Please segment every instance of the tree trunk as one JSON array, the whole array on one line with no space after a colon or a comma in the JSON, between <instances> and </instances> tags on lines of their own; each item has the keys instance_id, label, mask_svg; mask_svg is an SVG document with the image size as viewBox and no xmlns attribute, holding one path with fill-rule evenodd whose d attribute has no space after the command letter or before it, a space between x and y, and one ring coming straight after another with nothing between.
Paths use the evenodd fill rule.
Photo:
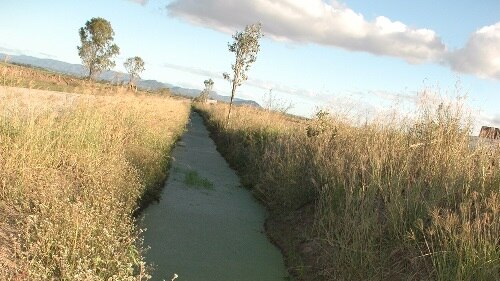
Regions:
<instances>
[{"instance_id":1,"label":"tree trunk","mask_svg":"<svg viewBox=\"0 0 500 281\"><path fill-rule=\"evenodd\" d=\"M226 124L227 126L229 123L233 101L235 94L236 87L236 83L233 79L232 85L232 89L230 101L229 110L227 117Z\"/></svg>"},{"instance_id":2,"label":"tree trunk","mask_svg":"<svg viewBox=\"0 0 500 281\"><path fill-rule=\"evenodd\" d=\"M133 75L129 75L129 85L133 85L134 83L134 76Z\"/></svg>"},{"instance_id":3,"label":"tree trunk","mask_svg":"<svg viewBox=\"0 0 500 281\"><path fill-rule=\"evenodd\" d=\"M87 79L88 80L90 81L92 78L93 70L92 72L92 67L89 67L89 73Z\"/></svg>"}]
</instances>

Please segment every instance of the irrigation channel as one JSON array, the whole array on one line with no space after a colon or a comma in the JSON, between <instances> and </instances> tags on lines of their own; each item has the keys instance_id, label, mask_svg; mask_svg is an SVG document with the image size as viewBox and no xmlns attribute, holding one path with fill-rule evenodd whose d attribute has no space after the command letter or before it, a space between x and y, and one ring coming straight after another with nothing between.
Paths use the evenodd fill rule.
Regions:
<instances>
[{"instance_id":1,"label":"irrigation channel","mask_svg":"<svg viewBox=\"0 0 500 281\"><path fill-rule=\"evenodd\" d=\"M255 200L250 192L241 186L239 178L216 149L215 145L203 123L202 117L193 112L187 131L172 152L173 159L170 173L159 203L150 205L144 212L142 224L147 229L144 235L144 245L151 248L146 252L146 260L154 265L153 280L171 280L175 273L178 277L177 281L277 281L290 280L280 252L267 238L264 232L264 221L266 217L266 210Z\"/></svg>"}]
</instances>

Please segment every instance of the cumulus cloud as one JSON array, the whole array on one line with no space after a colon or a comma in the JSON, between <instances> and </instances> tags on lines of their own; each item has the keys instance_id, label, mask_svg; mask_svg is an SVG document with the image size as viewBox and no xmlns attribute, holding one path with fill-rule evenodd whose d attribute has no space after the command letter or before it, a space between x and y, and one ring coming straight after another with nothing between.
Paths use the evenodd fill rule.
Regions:
<instances>
[{"instance_id":1,"label":"cumulus cloud","mask_svg":"<svg viewBox=\"0 0 500 281\"><path fill-rule=\"evenodd\" d=\"M500 22L493 25L483 27L472 34L464 48L449 53L447 61L454 70L460 72L475 74L483 78L491 78L500 80Z\"/></svg>"},{"instance_id":2,"label":"cumulus cloud","mask_svg":"<svg viewBox=\"0 0 500 281\"><path fill-rule=\"evenodd\" d=\"M314 43L326 46L333 46L355 51L362 51L378 55L383 55L399 57L411 63L419 63L436 60L442 56L446 49L445 45L434 31L427 29L418 29L410 27L401 22L392 20L386 17L380 16L373 21L367 21L362 14L357 13L346 6L334 0L329 3L325 3L321 0L216 0L175 0L167 6L171 16L178 17L195 24L209 27L223 32L232 33L248 24L258 21L262 23L266 35L276 40L289 41L299 43Z\"/></svg>"}]
</instances>

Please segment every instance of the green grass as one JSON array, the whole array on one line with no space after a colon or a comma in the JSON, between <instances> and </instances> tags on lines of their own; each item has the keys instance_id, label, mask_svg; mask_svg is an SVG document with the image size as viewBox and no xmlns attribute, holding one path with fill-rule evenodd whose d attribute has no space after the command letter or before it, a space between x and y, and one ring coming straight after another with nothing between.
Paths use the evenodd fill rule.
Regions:
<instances>
[{"instance_id":1,"label":"green grass","mask_svg":"<svg viewBox=\"0 0 500 281\"><path fill-rule=\"evenodd\" d=\"M193 170L190 170L185 172L184 183L192 187L195 187L202 188L210 190L214 189L214 184L210 181L207 179L200 176L197 171Z\"/></svg>"}]
</instances>

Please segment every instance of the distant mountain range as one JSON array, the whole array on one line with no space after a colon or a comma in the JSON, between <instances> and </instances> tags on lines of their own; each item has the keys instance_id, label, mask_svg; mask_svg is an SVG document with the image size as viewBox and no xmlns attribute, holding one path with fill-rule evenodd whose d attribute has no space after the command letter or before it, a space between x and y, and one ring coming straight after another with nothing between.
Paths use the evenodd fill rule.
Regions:
<instances>
[{"instance_id":1,"label":"distant mountain range","mask_svg":"<svg viewBox=\"0 0 500 281\"><path fill-rule=\"evenodd\" d=\"M24 55L9 55L0 53L0 60L5 61L7 57L7 62L37 67L52 71L81 77L85 76L86 70L81 64L72 64L52 59L45 59ZM196 89L191 89L179 87L168 83L160 82L156 80L147 80L139 79L136 84L140 89L150 90L169 89L173 94L189 97L195 97L199 95L202 90ZM102 73L99 77L99 79L115 82L129 81L129 74L111 70ZM237 104L245 104L260 107L258 103L252 100L248 100L235 98L234 103ZM211 92L210 97L213 99L220 101L229 102L230 97L220 95L215 92Z\"/></svg>"}]
</instances>

